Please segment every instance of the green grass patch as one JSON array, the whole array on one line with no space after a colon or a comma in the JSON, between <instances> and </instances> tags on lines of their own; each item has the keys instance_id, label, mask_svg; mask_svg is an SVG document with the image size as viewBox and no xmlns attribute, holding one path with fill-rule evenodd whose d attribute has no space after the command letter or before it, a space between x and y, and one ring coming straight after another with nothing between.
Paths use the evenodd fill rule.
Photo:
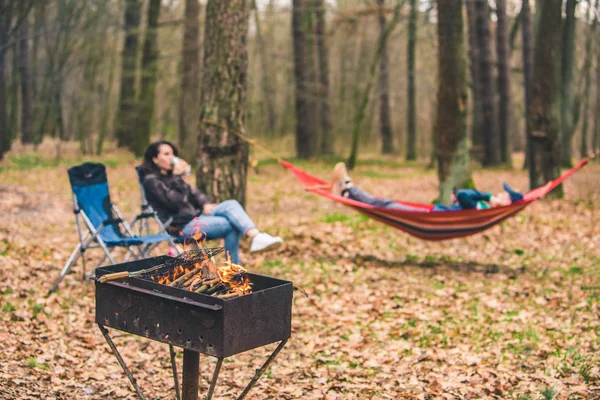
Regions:
<instances>
[{"instance_id":1,"label":"green grass patch","mask_svg":"<svg viewBox=\"0 0 600 400\"><path fill-rule=\"evenodd\" d=\"M581 275L583 274L583 270L581 267L577 266L571 266L567 272L568 275Z\"/></svg>"},{"instance_id":2,"label":"green grass patch","mask_svg":"<svg viewBox=\"0 0 600 400\"><path fill-rule=\"evenodd\" d=\"M331 212L333 213L328 213L323 216L319 218L319 222L327 223L331 224L332 223L340 222L350 224L348 225L354 226L368 222L368 218L361 214L356 213L350 214L351 213Z\"/></svg>"},{"instance_id":3,"label":"green grass patch","mask_svg":"<svg viewBox=\"0 0 600 400\"><path fill-rule=\"evenodd\" d=\"M540 392L541 396L546 400L553 400L555 397L557 393L555 389L547 386L545 389Z\"/></svg>"},{"instance_id":4,"label":"green grass patch","mask_svg":"<svg viewBox=\"0 0 600 400\"><path fill-rule=\"evenodd\" d=\"M369 171L365 171L355 174L358 176L364 177L372 179L400 179L404 177L406 175L390 173L385 173L372 170L367 170Z\"/></svg>"},{"instance_id":5,"label":"green grass patch","mask_svg":"<svg viewBox=\"0 0 600 400\"><path fill-rule=\"evenodd\" d=\"M8 313L12 312L16 310L16 307L12 304L13 303L7 302L2 306L2 311Z\"/></svg>"},{"instance_id":6,"label":"green grass patch","mask_svg":"<svg viewBox=\"0 0 600 400\"><path fill-rule=\"evenodd\" d=\"M74 157L68 157L57 159L56 157L33 153L17 154L9 154L6 157L4 164L0 168L0 172L12 170L15 171L25 171L34 169L38 169L62 167L68 167L88 161L92 161L101 162L108 167L112 168L130 163L134 160L133 156L126 153L115 155L96 156L90 155L81 155Z\"/></svg>"},{"instance_id":7,"label":"green grass patch","mask_svg":"<svg viewBox=\"0 0 600 400\"><path fill-rule=\"evenodd\" d=\"M49 365L45 363L39 363L35 357L29 357L26 361L27 365L31 368L38 368L44 370L49 370Z\"/></svg>"}]
</instances>

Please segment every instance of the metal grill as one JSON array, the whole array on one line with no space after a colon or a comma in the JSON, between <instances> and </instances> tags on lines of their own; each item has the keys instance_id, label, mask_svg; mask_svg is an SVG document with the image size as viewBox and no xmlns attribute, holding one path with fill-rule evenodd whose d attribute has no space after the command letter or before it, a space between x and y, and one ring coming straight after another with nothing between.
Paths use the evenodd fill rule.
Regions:
<instances>
[{"instance_id":1,"label":"metal grill","mask_svg":"<svg viewBox=\"0 0 600 400\"><path fill-rule=\"evenodd\" d=\"M108 333L107 327L119 330L169 344L177 397L181 399L176 369L173 346L180 347L184 350L182 395L184 400L196 400L198 396L199 353L218 358L217 364L207 398L212 398L223 358L276 342L281 342L238 398L243 399L291 336L291 314L293 287L291 282L255 274L248 274L253 285L253 293L230 299L223 299L156 283L148 277L101 283L96 281L96 321L140 398L145 399L141 391L117 350ZM148 268L168 261L170 257L162 256L97 268L96 277L115 272L133 272Z\"/></svg>"}]
</instances>

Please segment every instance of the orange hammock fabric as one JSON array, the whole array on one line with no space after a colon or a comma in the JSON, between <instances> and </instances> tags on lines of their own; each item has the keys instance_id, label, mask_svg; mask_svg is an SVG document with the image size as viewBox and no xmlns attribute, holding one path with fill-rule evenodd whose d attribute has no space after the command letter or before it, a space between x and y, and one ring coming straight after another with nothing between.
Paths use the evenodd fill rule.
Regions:
<instances>
[{"instance_id":1,"label":"orange hammock fabric","mask_svg":"<svg viewBox=\"0 0 600 400\"><path fill-rule=\"evenodd\" d=\"M517 214L534 201L544 196L582 167L588 163L588 159L583 159L574 167L566 172L557 179L524 194L524 199L507 206L502 206L480 210L467 210L430 212L434 205L399 201L398 203L422 209L423 211L410 211L396 210L376 207L340 196L335 195L330 192L330 183L297 168L291 163L284 161L280 161L281 165L291 171L306 190L350 207L367 216L421 239L434 241L438 241L469 236L484 231Z\"/></svg>"}]
</instances>

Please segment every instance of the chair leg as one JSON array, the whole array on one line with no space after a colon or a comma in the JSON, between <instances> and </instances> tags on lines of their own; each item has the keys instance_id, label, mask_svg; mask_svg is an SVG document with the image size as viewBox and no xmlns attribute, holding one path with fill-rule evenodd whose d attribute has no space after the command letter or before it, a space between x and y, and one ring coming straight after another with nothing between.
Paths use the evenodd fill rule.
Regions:
<instances>
[{"instance_id":1,"label":"chair leg","mask_svg":"<svg viewBox=\"0 0 600 400\"><path fill-rule=\"evenodd\" d=\"M85 254L82 254L81 256L83 268L82 271L82 280L86 280L87 276L86 275L86 265Z\"/></svg>"},{"instance_id":2,"label":"chair leg","mask_svg":"<svg viewBox=\"0 0 600 400\"><path fill-rule=\"evenodd\" d=\"M48 295L56 291L58 286L64 277L66 275L82 253L82 246L79 242L71 254L64 267L63 268L59 277L55 282L50 290L49 289Z\"/></svg>"}]
</instances>

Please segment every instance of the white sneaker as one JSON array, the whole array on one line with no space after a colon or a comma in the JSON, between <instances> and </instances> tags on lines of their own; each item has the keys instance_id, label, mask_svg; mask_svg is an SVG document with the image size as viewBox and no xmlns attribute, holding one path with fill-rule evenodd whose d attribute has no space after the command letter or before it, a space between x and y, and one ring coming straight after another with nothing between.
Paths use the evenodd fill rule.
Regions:
<instances>
[{"instance_id":1,"label":"white sneaker","mask_svg":"<svg viewBox=\"0 0 600 400\"><path fill-rule=\"evenodd\" d=\"M261 252L275 249L281 246L283 240L280 236L274 237L264 232L260 232L254 236L251 243L250 252L253 253Z\"/></svg>"}]
</instances>

